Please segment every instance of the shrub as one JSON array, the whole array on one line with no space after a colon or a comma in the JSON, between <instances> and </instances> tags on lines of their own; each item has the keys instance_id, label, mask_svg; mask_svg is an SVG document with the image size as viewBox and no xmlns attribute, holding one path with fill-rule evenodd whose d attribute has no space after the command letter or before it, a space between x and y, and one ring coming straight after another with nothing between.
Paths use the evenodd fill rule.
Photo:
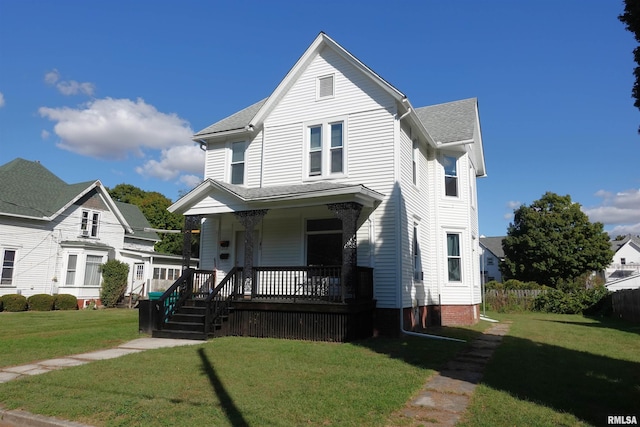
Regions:
<instances>
[{"instance_id":1,"label":"shrub","mask_svg":"<svg viewBox=\"0 0 640 427\"><path fill-rule=\"evenodd\" d=\"M609 296L609 291L603 286L597 286L591 289L577 288L574 286L568 286L561 289L552 289L545 293L538 296L534 302L534 310L553 313L564 314L569 314L586 313L597 308L599 304L606 305L605 302L599 302Z\"/></svg>"},{"instance_id":2,"label":"shrub","mask_svg":"<svg viewBox=\"0 0 640 427\"><path fill-rule=\"evenodd\" d=\"M102 304L106 307L114 307L123 296L127 285L127 282L129 266L125 263L115 260L110 260L101 266L103 281L100 297Z\"/></svg>"},{"instance_id":3,"label":"shrub","mask_svg":"<svg viewBox=\"0 0 640 427\"><path fill-rule=\"evenodd\" d=\"M55 297L54 302L54 310L78 310L78 303L77 299L74 295L66 294L60 294Z\"/></svg>"},{"instance_id":4,"label":"shrub","mask_svg":"<svg viewBox=\"0 0 640 427\"><path fill-rule=\"evenodd\" d=\"M54 296L47 294L36 294L27 298L28 309L34 311L52 311L54 304Z\"/></svg>"},{"instance_id":5,"label":"shrub","mask_svg":"<svg viewBox=\"0 0 640 427\"><path fill-rule=\"evenodd\" d=\"M3 310L3 303L1 295L0 297L0 312L4 311Z\"/></svg>"},{"instance_id":6,"label":"shrub","mask_svg":"<svg viewBox=\"0 0 640 427\"><path fill-rule=\"evenodd\" d=\"M4 311L13 312L26 311L28 306L27 298L21 295L17 294L9 294L2 297Z\"/></svg>"},{"instance_id":7,"label":"shrub","mask_svg":"<svg viewBox=\"0 0 640 427\"><path fill-rule=\"evenodd\" d=\"M501 283L495 280L491 280L485 284L485 290L502 289L504 289L504 285Z\"/></svg>"}]
</instances>

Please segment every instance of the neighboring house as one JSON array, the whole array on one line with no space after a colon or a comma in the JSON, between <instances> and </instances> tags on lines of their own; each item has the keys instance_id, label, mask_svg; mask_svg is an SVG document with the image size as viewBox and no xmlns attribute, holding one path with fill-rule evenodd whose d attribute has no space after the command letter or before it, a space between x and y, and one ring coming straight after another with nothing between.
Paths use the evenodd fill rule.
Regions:
<instances>
[{"instance_id":1,"label":"neighboring house","mask_svg":"<svg viewBox=\"0 0 640 427\"><path fill-rule=\"evenodd\" d=\"M153 284L164 289L181 274L182 257L155 253L152 246L160 239L155 232L145 231L150 225L137 206L113 201L99 180L75 184L67 184L39 163L18 158L0 167L0 257L2 264L0 283L0 295L19 293L27 297L39 293L76 295L80 308L99 300L101 283L100 265L111 259L117 259L130 265L127 293L146 294ZM154 273L157 269L157 276L166 280L154 283Z\"/></svg>"},{"instance_id":2,"label":"neighboring house","mask_svg":"<svg viewBox=\"0 0 640 427\"><path fill-rule=\"evenodd\" d=\"M504 251L502 245L505 236L498 237L480 237L480 241L481 273L484 283L492 281L502 282L502 275L499 268L500 262L504 260Z\"/></svg>"},{"instance_id":3,"label":"neighboring house","mask_svg":"<svg viewBox=\"0 0 640 427\"><path fill-rule=\"evenodd\" d=\"M168 209L202 221L200 257L203 269L218 270L216 284L237 267L241 268L245 302L253 298L258 308L258 296L292 297L279 291L293 282L297 292L315 283L323 283L322 295L343 305L360 301L357 293L371 285L371 298L374 302L375 329L392 334L431 322L449 325L477 323L481 299L476 178L486 176L477 100L473 98L420 108L413 107L407 97L325 34L321 32L270 96L196 133L193 138L206 150L205 181ZM286 306L262 305L260 310L287 310ZM333 274L328 272L329 266L338 267ZM313 310L298 305L297 311ZM277 284L271 277L278 272ZM258 318L257 307L251 316Z\"/></svg>"},{"instance_id":4,"label":"neighboring house","mask_svg":"<svg viewBox=\"0 0 640 427\"><path fill-rule=\"evenodd\" d=\"M614 253L612 263L605 269L605 280L608 282L616 280L640 273L640 237L629 235L620 240L615 240L611 241L611 248Z\"/></svg>"}]
</instances>

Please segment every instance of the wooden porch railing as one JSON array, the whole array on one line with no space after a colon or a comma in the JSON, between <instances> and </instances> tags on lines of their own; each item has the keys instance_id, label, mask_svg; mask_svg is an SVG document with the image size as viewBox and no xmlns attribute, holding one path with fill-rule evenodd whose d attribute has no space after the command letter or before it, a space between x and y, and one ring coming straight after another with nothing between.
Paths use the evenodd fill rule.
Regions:
<instances>
[{"instance_id":1,"label":"wooden porch railing","mask_svg":"<svg viewBox=\"0 0 640 427\"><path fill-rule=\"evenodd\" d=\"M234 267L212 291L205 300L206 311L205 320L205 334L209 335L211 329L222 316L228 315L232 302L242 291L242 269Z\"/></svg>"}]
</instances>

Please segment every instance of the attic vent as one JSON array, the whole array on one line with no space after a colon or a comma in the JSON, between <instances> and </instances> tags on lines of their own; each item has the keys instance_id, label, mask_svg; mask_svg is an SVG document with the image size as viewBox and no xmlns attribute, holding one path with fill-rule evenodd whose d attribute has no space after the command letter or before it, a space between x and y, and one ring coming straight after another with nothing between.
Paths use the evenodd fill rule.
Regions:
<instances>
[{"instance_id":1,"label":"attic vent","mask_svg":"<svg viewBox=\"0 0 640 427\"><path fill-rule=\"evenodd\" d=\"M328 76L318 77L318 99L334 96L334 78L333 74Z\"/></svg>"}]
</instances>

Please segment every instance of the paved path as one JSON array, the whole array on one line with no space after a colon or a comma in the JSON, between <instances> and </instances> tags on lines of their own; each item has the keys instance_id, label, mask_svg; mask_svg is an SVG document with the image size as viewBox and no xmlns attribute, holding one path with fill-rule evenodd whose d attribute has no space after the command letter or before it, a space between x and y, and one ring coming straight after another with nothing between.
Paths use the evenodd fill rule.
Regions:
<instances>
[{"instance_id":1,"label":"paved path","mask_svg":"<svg viewBox=\"0 0 640 427\"><path fill-rule=\"evenodd\" d=\"M447 363L441 371L429 378L422 390L404 408L392 415L389 422L389 426L397 424L407 426L452 427L459 421L466 410L476 386L482 377L485 366L509 329L509 323L496 323L481 335L470 343L467 348L458 354L454 359Z\"/></svg>"}]
</instances>

